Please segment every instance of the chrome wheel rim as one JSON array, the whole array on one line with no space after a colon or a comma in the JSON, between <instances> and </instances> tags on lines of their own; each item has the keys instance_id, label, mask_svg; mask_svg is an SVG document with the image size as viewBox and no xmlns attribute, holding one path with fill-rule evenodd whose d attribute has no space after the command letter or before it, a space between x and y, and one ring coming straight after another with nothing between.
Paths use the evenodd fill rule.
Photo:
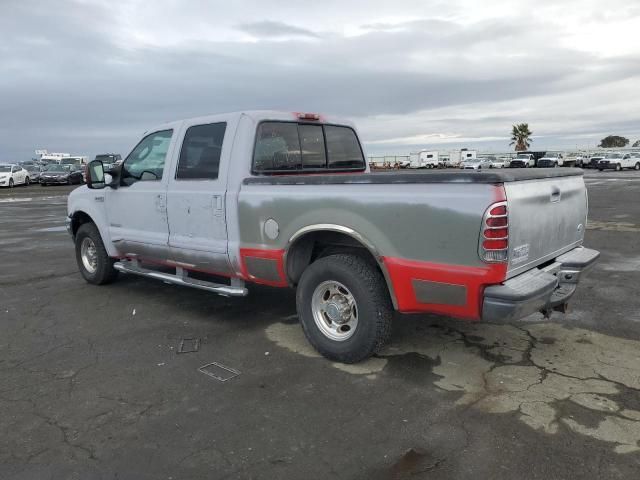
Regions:
<instances>
[{"instance_id":1,"label":"chrome wheel rim","mask_svg":"<svg viewBox=\"0 0 640 480\"><path fill-rule=\"evenodd\" d=\"M93 240L89 237L85 237L82 241L81 246L81 257L83 266L87 272L93 274L97 269L97 252L95 244Z\"/></svg>"},{"instance_id":2,"label":"chrome wheel rim","mask_svg":"<svg viewBox=\"0 0 640 480\"><path fill-rule=\"evenodd\" d=\"M358 309L355 299L349 290L342 283L335 281L325 281L316 287L312 296L312 310L315 323L319 330L328 338L335 341L344 341L351 337L355 332L358 324Z\"/></svg>"}]
</instances>

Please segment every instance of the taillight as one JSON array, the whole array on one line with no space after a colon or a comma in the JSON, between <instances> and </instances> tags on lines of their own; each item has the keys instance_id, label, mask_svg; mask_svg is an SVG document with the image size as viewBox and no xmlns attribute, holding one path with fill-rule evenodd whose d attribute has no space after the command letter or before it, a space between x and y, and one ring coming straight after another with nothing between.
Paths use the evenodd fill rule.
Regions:
<instances>
[{"instance_id":1,"label":"taillight","mask_svg":"<svg viewBox=\"0 0 640 480\"><path fill-rule=\"evenodd\" d=\"M490 206L486 211L483 217L482 230L480 239L479 252L481 258L486 262L495 263L506 262L508 259L508 239L509 235L508 230L508 214L506 202L498 202Z\"/></svg>"}]
</instances>

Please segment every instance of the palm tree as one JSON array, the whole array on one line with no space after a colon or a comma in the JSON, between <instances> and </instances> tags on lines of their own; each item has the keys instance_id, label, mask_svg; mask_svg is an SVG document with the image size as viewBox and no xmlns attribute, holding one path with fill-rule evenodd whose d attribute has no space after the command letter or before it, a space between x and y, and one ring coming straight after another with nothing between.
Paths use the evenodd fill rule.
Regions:
<instances>
[{"instance_id":1,"label":"palm tree","mask_svg":"<svg viewBox=\"0 0 640 480\"><path fill-rule=\"evenodd\" d=\"M528 149L531 141L534 141L529 137L533 134L529 129L528 123L523 123L514 125L513 124L511 136L511 141L510 145L515 145L515 151L524 151Z\"/></svg>"}]
</instances>

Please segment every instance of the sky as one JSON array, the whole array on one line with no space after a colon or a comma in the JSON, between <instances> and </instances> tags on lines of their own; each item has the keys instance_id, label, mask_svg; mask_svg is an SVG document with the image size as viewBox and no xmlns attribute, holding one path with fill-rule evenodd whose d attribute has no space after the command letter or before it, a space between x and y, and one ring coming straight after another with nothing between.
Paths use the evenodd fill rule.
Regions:
<instances>
[{"instance_id":1,"label":"sky","mask_svg":"<svg viewBox=\"0 0 640 480\"><path fill-rule=\"evenodd\" d=\"M605 135L616 134L639 140L640 131L640 3L627 0L499 0L478 2L471 0L426 1L422 0L324 0L320 2L249 0L121 0L0 0L0 162L32 159L35 149L92 156L105 152L127 153L147 128L166 121L228 111L263 109L318 112L343 116L355 122L368 154L404 154L424 148L444 150L463 147L492 151L509 151L509 132L513 123L527 122L534 134L532 148L593 148Z\"/></svg>"}]
</instances>

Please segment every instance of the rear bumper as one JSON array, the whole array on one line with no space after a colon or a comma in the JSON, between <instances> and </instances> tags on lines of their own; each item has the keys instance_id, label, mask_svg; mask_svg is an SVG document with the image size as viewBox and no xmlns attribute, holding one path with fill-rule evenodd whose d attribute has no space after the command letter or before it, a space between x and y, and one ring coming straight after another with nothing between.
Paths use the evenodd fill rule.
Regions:
<instances>
[{"instance_id":1,"label":"rear bumper","mask_svg":"<svg viewBox=\"0 0 640 480\"><path fill-rule=\"evenodd\" d=\"M582 274L592 267L600 255L598 251L581 247L577 247L556 258L553 263L543 268L535 268L510 279L499 285L493 285L485 288L483 301L482 316L482 321L499 322L509 322L540 311L545 311L564 306L575 291L578 282Z\"/></svg>"}]
</instances>

